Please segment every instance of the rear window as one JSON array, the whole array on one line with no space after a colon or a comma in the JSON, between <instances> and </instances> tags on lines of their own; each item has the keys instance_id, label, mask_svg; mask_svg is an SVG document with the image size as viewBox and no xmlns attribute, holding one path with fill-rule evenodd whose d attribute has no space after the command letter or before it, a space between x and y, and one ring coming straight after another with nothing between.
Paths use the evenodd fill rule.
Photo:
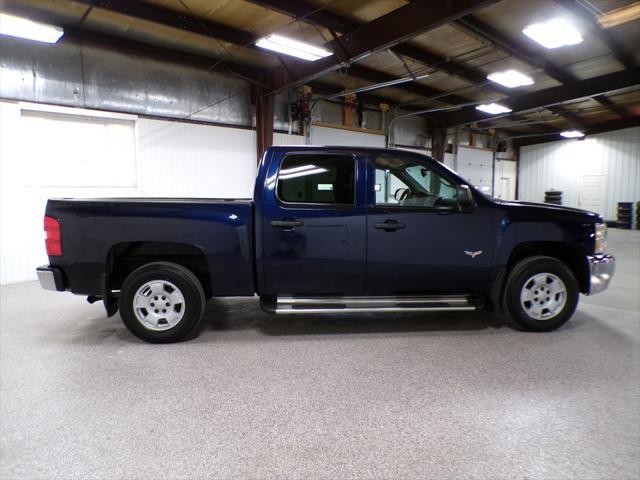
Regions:
<instances>
[{"instance_id":1,"label":"rear window","mask_svg":"<svg viewBox=\"0 0 640 480\"><path fill-rule=\"evenodd\" d=\"M278 176L277 193L280 200L287 203L348 205L354 203L355 162L352 156L344 155L335 155L302 154L287 156L282 162Z\"/></svg>"}]
</instances>

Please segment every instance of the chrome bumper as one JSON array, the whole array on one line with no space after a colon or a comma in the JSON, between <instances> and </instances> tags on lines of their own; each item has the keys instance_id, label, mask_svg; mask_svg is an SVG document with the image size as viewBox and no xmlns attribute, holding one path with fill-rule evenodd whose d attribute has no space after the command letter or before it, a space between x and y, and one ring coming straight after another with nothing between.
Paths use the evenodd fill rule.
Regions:
<instances>
[{"instance_id":1,"label":"chrome bumper","mask_svg":"<svg viewBox=\"0 0 640 480\"><path fill-rule=\"evenodd\" d=\"M609 254L602 254L600 255L587 256L587 260L589 265L590 275L590 281L589 296L603 291L607 288L615 270L615 258Z\"/></svg>"},{"instance_id":2,"label":"chrome bumper","mask_svg":"<svg viewBox=\"0 0 640 480\"><path fill-rule=\"evenodd\" d=\"M54 267L46 266L42 266L37 268L37 275L40 285L43 289L55 291L65 291L62 274L60 270Z\"/></svg>"}]
</instances>

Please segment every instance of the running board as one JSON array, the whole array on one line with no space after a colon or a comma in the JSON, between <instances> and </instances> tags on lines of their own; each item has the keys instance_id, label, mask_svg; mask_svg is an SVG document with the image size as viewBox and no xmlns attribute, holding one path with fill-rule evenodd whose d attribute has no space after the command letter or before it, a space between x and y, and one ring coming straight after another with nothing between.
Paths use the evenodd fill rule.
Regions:
<instances>
[{"instance_id":1,"label":"running board","mask_svg":"<svg viewBox=\"0 0 640 480\"><path fill-rule=\"evenodd\" d=\"M364 297L279 297L273 302L262 302L262 307L270 313L283 314L345 313L390 312L418 312L459 311L471 311L480 308L483 302L480 298L463 295L455 295L451 296L432 296Z\"/></svg>"}]
</instances>

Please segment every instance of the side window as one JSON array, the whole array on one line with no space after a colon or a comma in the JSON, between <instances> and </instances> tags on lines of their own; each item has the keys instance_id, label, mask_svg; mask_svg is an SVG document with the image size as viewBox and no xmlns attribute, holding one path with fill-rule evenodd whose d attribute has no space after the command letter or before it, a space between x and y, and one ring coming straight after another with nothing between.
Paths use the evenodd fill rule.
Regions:
<instances>
[{"instance_id":1,"label":"side window","mask_svg":"<svg viewBox=\"0 0 640 480\"><path fill-rule=\"evenodd\" d=\"M455 206L457 202L457 186L450 180L426 165L408 157L404 158L388 155L383 155L376 158L375 169L376 178L375 189L376 205L389 206L432 207Z\"/></svg>"},{"instance_id":2,"label":"side window","mask_svg":"<svg viewBox=\"0 0 640 480\"><path fill-rule=\"evenodd\" d=\"M354 193L355 169L355 162L352 156L345 155L298 154L288 156L283 160L278 174L277 189L277 195L280 200L287 203L314 204L326 204L347 205L355 203Z\"/></svg>"}]
</instances>

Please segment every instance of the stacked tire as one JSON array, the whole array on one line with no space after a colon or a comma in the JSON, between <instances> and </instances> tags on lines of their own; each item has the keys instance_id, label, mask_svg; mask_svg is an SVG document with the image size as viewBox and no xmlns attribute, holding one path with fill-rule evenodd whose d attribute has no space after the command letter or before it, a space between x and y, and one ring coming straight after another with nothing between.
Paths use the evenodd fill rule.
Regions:
<instances>
[{"instance_id":1,"label":"stacked tire","mask_svg":"<svg viewBox=\"0 0 640 480\"><path fill-rule=\"evenodd\" d=\"M630 229L632 225L632 212L633 206L632 202L618 202L617 213L617 220L618 228L626 229Z\"/></svg>"},{"instance_id":2,"label":"stacked tire","mask_svg":"<svg viewBox=\"0 0 640 480\"><path fill-rule=\"evenodd\" d=\"M544 202L546 203L558 205L562 205L562 198L563 192L561 191L550 190L545 192L545 198Z\"/></svg>"}]
</instances>

